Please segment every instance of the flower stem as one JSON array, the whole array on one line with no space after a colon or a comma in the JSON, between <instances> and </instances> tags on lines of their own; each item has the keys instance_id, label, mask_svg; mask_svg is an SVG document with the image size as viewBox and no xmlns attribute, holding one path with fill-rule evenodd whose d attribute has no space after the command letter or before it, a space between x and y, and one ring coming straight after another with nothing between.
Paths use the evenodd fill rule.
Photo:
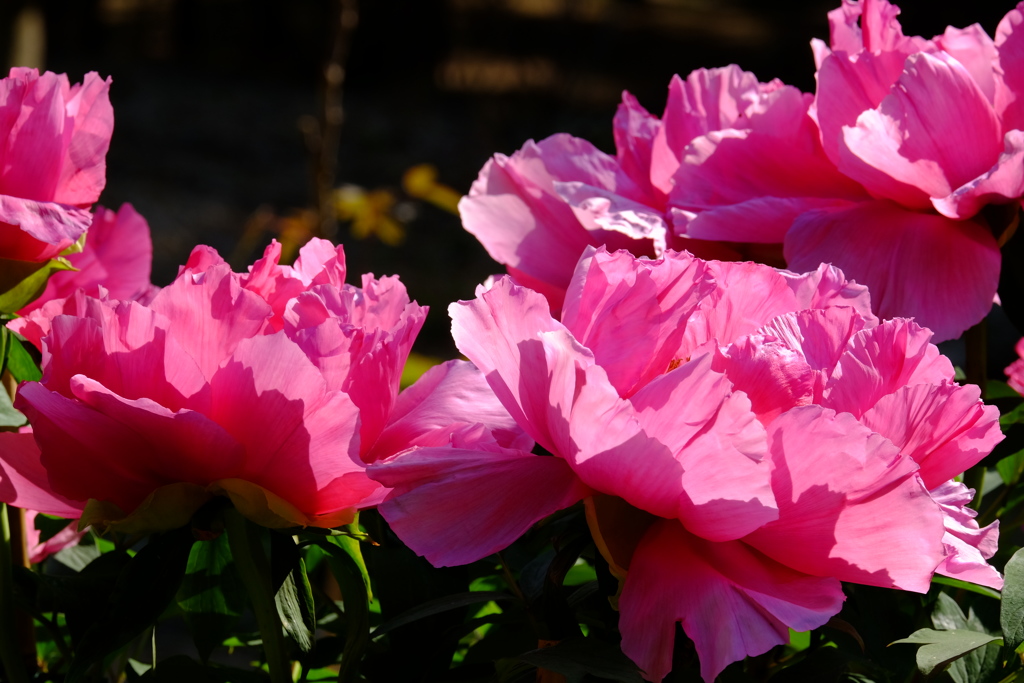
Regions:
<instances>
[{"instance_id":1,"label":"flower stem","mask_svg":"<svg viewBox=\"0 0 1024 683\"><path fill-rule=\"evenodd\" d=\"M13 593L13 566L11 550L11 534L6 505L0 502L0 656L6 675L6 679L11 683L29 683L29 678L23 663L18 641L18 630L16 623Z\"/></svg>"},{"instance_id":2,"label":"flower stem","mask_svg":"<svg viewBox=\"0 0 1024 683\"><path fill-rule=\"evenodd\" d=\"M233 508L224 511L224 521L232 554L239 575L250 597L260 631L272 683L292 683L291 668L281 622L277 612L270 576L270 565L255 526Z\"/></svg>"}]
</instances>

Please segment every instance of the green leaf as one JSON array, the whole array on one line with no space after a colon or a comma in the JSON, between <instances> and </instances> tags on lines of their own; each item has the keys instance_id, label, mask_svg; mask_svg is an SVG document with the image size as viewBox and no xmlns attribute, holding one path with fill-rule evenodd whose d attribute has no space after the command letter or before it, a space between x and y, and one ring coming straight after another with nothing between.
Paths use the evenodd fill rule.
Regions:
<instances>
[{"instance_id":1,"label":"green leaf","mask_svg":"<svg viewBox=\"0 0 1024 683\"><path fill-rule=\"evenodd\" d=\"M42 378L41 372L32 355L24 346L27 342L19 335L7 329L9 340L6 348L4 365L14 378L19 381L38 381Z\"/></svg>"},{"instance_id":2,"label":"green leaf","mask_svg":"<svg viewBox=\"0 0 1024 683\"><path fill-rule=\"evenodd\" d=\"M942 670L946 665L972 651L991 643L1003 641L1000 637L974 631L920 629L907 638L897 640L890 644L908 643L922 645L917 652L916 659L919 670L925 675L929 675L936 670Z\"/></svg>"},{"instance_id":3,"label":"green leaf","mask_svg":"<svg viewBox=\"0 0 1024 683\"><path fill-rule=\"evenodd\" d=\"M1001 666L999 645L989 643L968 653L963 657L952 662L949 669L950 676L955 683L972 683L985 680ZM987 634L988 631L970 608L966 617L956 601L946 593L940 593L930 619L936 629L973 631Z\"/></svg>"},{"instance_id":4,"label":"green leaf","mask_svg":"<svg viewBox=\"0 0 1024 683\"><path fill-rule=\"evenodd\" d=\"M521 654L520 659L537 667L565 675L570 682L581 681L588 675L596 676L609 680L624 683L642 683L643 679L637 666L616 647L593 638L571 638L550 647Z\"/></svg>"},{"instance_id":5,"label":"green leaf","mask_svg":"<svg viewBox=\"0 0 1024 683\"><path fill-rule=\"evenodd\" d=\"M1002 593L1002 601L1000 615L1000 622L1007 648L1016 649L1024 640L1024 549L1017 551L1006 564L1004 570L1004 587Z\"/></svg>"},{"instance_id":6,"label":"green leaf","mask_svg":"<svg viewBox=\"0 0 1024 683\"><path fill-rule=\"evenodd\" d=\"M479 591L472 591L465 593L445 596L425 602L379 625L371 634L371 638L374 639L392 630L430 616L451 610L485 602L510 600L514 597L505 592Z\"/></svg>"},{"instance_id":7,"label":"green leaf","mask_svg":"<svg viewBox=\"0 0 1024 683\"><path fill-rule=\"evenodd\" d=\"M335 535L329 537L328 541L344 551L352 560L358 568L362 577L367 593L369 599L372 600L373 596L369 574L362 554L360 541L353 537L348 535Z\"/></svg>"},{"instance_id":8,"label":"green leaf","mask_svg":"<svg viewBox=\"0 0 1024 683\"><path fill-rule=\"evenodd\" d=\"M269 683L270 679L267 674L259 670L244 670L219 666L203 665L183 655L175 656L159 661L156 666L145 673L138 681L146 683L181 683L185 680L189 683Z\"/></svg>"},{"instance_id":9,"label":"green leaf","mask_svg":"<svg viewBox=\"0 0 1024 683\"><path fill-rule=\"evenodd\" d=\"M306 572L304 561L300 558L297 565L288 574L275 595L275 601L278 613L287 632L303 652L308 652L313 648L316 625L315 609L311 589Z\"/></svg>"},{"instance_id":10,"label":"green leaf","mask_svg":"<svg viewBox=\"0 0 1024 683\"><path fill-rule=\"evenodd\" d=\"M184 578L191 547L194 541L190 527L186 526L154 537L128 562L120 573L103 612L95 616L95 620L85 632L75 651L75 657L67 673L66 683L73 683L86 680L89 669L106 656L128 643L156 621L172 601Z\"/></svg>"},{"instance_id":11,"label":"green leaf","mask_svg":"<svg viewBox=\"0 0 1024 683\"><path fill-rule=\"evenodd\" d=\"M4 387L0 387L0 428L14 428L24 426L27 422L27 417L13 406L11 398Z\"/></svg>"},{"instance_id":12,"label":"green leaf","mask_svg":"<svg viewBox=\"0 0 1024 683\"><path fill-rule=\"evenodd\" d=\"M318 538L318 545L327 553L329 565L342 593L346 622L345 645L341 661L341 667L338 678L339 683L348 683L359 680L358 665L370 641L369 626L369 600L365 580L365 565L361 566L345 548L333 542L335 538L345 537Z\"/></svg>"},{"instance_id":13,"label":"green leaf","mask_svg":"<svg viewBox=\"0 0 1024 683\"><path fill-rule=\"evenodd\" d=\"M985 401L1003 398L1019 398L1020 394L1010 387L1006 382L998 380L988 379L985 384L985 393L984 397Z\"/></svg>"},{"instance_id":14,"label":"green leaf","mask_svg":"<svg viewBox=\"0 0 1024 683\"><path fill-rule=\"evenodd\" d=\"M1008 486L1012 486L1018 482L1024 469L1024 449L997 461L996 468L1004 484Z\"/></svg>"},{"instance_id":15,"label":"green leaf","mask_svg":"<svg viewBox=\"0 0 1024 683\"><path fill-rule=\"evenodd\" d=\"M201 659L206 662L214 649L230 636L246 603L245 594L234 566L229 544L226 534L222 534L213 539L195 543L192 547L187 564L186 573L177 597L178 604L183 610Z\"/></svg>"},{"instance_id":16,"label":"green leaf","mask_svg":"<svg viewBox=\"0 0 1024 683\"><path fill-rule=\"evenodd\" d=\"M16 312L35 299L42 293L51 275L57 272L68 270L77 270L65 258L58 257L41 264L0 259L0 270L6 269L4 281L8 286L0 295L0 312L7 313Z\"/></svg>"},{"instance_id":17,"label":"green leaf","mask_svg":"<svg viewBox=\"0 0 1024 683\"><path fill-rule=\"evenodd\" d=\"M999 600L1002 597L999 591L986 587L949 577L938 575L934 575L931 581L934 584L944 585L972 592Z\"/></svg>"}]
</instances>

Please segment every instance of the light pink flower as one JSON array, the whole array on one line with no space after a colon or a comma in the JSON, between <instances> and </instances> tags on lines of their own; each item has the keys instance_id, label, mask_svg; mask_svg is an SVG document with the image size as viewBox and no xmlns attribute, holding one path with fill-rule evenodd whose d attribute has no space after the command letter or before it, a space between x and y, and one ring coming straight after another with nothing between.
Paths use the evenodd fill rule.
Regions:
<instances>
[{"instance_id":1,"label":"light pink flower","mask_svg":"<svg viewBox=\"0 0 1024 683\"><path fill-rule=\"evenodd\" d=\"M111 299L136 300L147 302L154 297L158 289L151 284L152 244L148 222L127 202L117 212L98 206L89 229L83 251L68 255L67 259L77 269L72 271L60 271L51 275L42 294L18 313L23 316L53 301L66 299L79 289L91 296L100 296L100 287L105 291L105 296ZM60 310L62 303L49 305L55 311Z\"/></svg>"},{"instance_id":2,"label":"light pink flower","mask_svg":"<svg viewBox=\"0 0 1024 683\"><path fill-rule=\"evenodd\" d=\"M78 240L91 223L90 206L96 202L105 184L105 158L113 127L113 114L108 95L110 82L92 73L86 75L82 84L70 85L66 76L47 72L40 75L35 69L12 68L8 77L0 80L0 178L0 258L30 261L43 261L59 254Z\"/></svg>"},{"instance_id":3,"label":"light pink flower","mask_svg":"<svg viewBox=\"0 0 1024 683\"><path fill-rule=\"evenodd\" d=\"M423 387L398 396L399 375L427 310L411 302L397 278L364 276L362 289L346 284L342 249L319 239L304 247L294 268L278 265L281 245L274 243L246 275L235 274L212 249L199 246L173 282L148 303L91 298L81 291L64 301L62 314L38 321L43 354L43 380L21 384L15 403L33 424L35 440L13 442L0 451L0 500L53 514L82 511L82 523L145 530L179 527L212 495L227 495L242 513L267 526L335 526L350 521L356 510L376 504L386 490L364 474L366 463L416 444L436 442L435 429L445 434L474 427L459 420L469 404L491 418L496 431L484 430L478 437L513 445L519 432L487 390L482 378L469 364L452 362L426 373ZM11 324L18 330L28 325L22 319Z\"/></svg>"},{"instance_id":4,"label":"light pink flower","mask_svg":"<svg viewBox=\"0 0 1024 683\"><path fill-rule=\"evenodd\" d=\"M1024 85L1018 75L1023 57L1019 7L1004 17L993 42L977 24L962 30L951 27L931 40L904 36L896 18L900 10L885 0L846 1L830 14L831 48L816 40L813 45L817 66L817 93L811 106L780 108L771 126L745 133L723 128L693 141L676 176L670 203L679 210L675 228L694 238L783 243L787 267L800 272L829 261L870 289L877 315L913 317L934 331L938 340L954 338L984 317L990 308L997 286L1000 260L997 239L1015 214L1024 190L1024 115L1020 103ZM821 144L808 141L816 121ZM982 208L994 205L1006 208L981 215Z\"/></svg>"},{"instance_id":5,"label":"light pink flower","mask_svg":"<svg viewBox=\"0 0 1024 683\"><path fill-rule=\"evenodd\" d=\"M503 279L450 308L457 347L483 372L495 394L529 436L554 457L541 457L516 447L420 448L371 466L370 474L394 490L379 509L403 540L437 566L466 563L501 549L541 518L582 498L597 546L624 582L619 603L623 650L656 682L671 669L672 645L677 621L697 646L704 680L711 681L729 663L789 641L789 629L808 630L823 624L842 607L840 580L926 592L935 569L994 585L1001 580L984 562L996 527L979 530L963 509L963 494L946 490L946 480L980 460L1000 437L995 413L978 402L977 389L952 385L952 367L928 341L928 332L904 320L881 323L872 315L866 291L829 266L800 276L756 264L707 262L670 251L656 262L589 248L575 271L558 321L541 295Z\"/></svg>"}]
</instances>

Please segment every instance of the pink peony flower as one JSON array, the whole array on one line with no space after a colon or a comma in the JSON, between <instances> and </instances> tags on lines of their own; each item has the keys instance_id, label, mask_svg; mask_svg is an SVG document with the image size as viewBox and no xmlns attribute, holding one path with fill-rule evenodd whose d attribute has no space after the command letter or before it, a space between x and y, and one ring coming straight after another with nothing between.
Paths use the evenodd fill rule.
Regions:
<instances>
[{"instance_id":1,"label":"pink peony flower","mask_svg":"<svg viewBox=\"0 0 1024 683\"><path fill-rule=\"evenodd\" d=\"M418 448L370 466L370 475L393 489L379 509L402 540L437 566L471 562L503 548L538 520L583 498L597 547L623 582L619 603L622 647L652 681L661 681L671 668L675 623L680 623L697 648L703 678L711 682L727 664L789 641L789 630L816 629L841 609L841 580L925 592L935 571L999 587L1002 579L984 560L993 553L996 525L980 530L965 507L970 492L948 479L981 459L1001 439L997 412L978 401L978 389L953 384L953 367L928 341L931 333L906 320L880 322L872 315L866 290L827 265L801 276L755 264L707 262L669 250L656 262L590 248L579 262L557 321L542 296L505 278L450 308L457 347L483 372L495 394L527 434L554 457L537 456L520 447L471 447L453 440L450 448Z\"/></svg>"},{"instance_id":2,"label":"pink peony flower","mask_svg":"<svg viewBox=\"0 0 1024 683\"><path fill-rule=\"evenodd\" d=\"M1008 382L1009 386L1019 393L1024 394L1024 337L1015 345L1015 350L1019 358L1009 365L1004 371L1008 378Z\"/></svg>"},{"instance_id":3,"label":"pink peony flower","mask_svg":"<svg viewBox=\"0 0 1024 683\"><path fill-rule=\"evenodd\" d=\"M148 222L127 202L117 212L98 206L82 252L71 254L66 258L78 270L57 272L51 275L42 294L18 313L23 316L53 301L49 308L56 312L62 309L63 300L79 289L91 296L100 296L100 287L104 290L103 296L113 299L150 301L158 290L150 281L152 262L152 244Z\"/></svg>"},{"instance_id":4,"label":"pink peony flower","mask_svg":"<svg viewBox=\"0 0 1024 683\"><path fill-rule=\"evenodd\" d=\"M356 510L376 504L387 491L365 475L365 463L420 443L434 445L438 436L475 427L459 421L469 405L490 419L492 430L478 429L475 439L515 445L519 433L470 364L453 362L428 371L421 383L398 396L400 373L427 310L411 302L397 278L363 276L362 288L346 285L343 251L320 239L304 246L294 267L278 265L281 247L275 242L247 274L237 274L209 247L197 247L175 281L146 303L92 298L80 290L65 301L60 315L13 321L11 326L42 343L43 381L22 383L15 402L34 426L34 440L0 434L0 500L51 514L83 518L81 523L143 531L180 527L212 495L226 495L243 514L267 527L334 526L349 522Z\"/></svg>"},{"instance_id":5,"label":"pink peony flower","mask_svg":"<svg viewBox=\"0 0 1024 683\"><path fill-rule=\"evenodd\" d=\"M800 272L829 261L870 289L877 315L913 317L934 331L938 340L954 338L987 315L997 288L1000 260L997 239L1016 214L1024 187L1024 110L1020 104L1024 83L1018 75L1023 57L1020 7L1005 15L993 41L977 24L962 30L951 27L931 40L904 36L896 17L900 11L885 0L843 1L842 7L829 13L832 48L814 40L818 88L811 108L777 105L772 125L745 133L726 128L695 139L686 152L669 201L677 210L676 229L694 238L783 243L787 267ZM807 139L814 121L820 134L820 145ZM1005 208L982 213L986 206Z\"/></svg>"},{"instance_id":6,"label":"pink peony flower","mask_svg":"<svg viewBox=\"0 0 1024 683\"><path fill-rule=\"evenodd\" d=\"M28 261L44 261L59 254L77 241L89 226L92 219L88 209L97 200L105 184L105 158L113 127L113 114L108 95L110 82L93 73L86 74L82 84L70 85L66 76L47 72L40 75L35 69L12 68L8 77L0 80L0 135L3 163L0 167L0 258Z\"/></svg>"}]
</instances>

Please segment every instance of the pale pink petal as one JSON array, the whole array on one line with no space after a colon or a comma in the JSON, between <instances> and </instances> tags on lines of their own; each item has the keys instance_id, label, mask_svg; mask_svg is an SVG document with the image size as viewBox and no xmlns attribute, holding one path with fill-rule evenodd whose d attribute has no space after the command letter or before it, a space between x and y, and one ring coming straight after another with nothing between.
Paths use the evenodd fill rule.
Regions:
<instances>
[{"instance_id":1,"label":"pale pink petal","mask_svg":"<svg viewBox=\"0 0 1024 683\"><path fill-rule=\"evenodd\" d=\"M1024 31L1020 28L1024 20L1024 4L1019 4L1008 12L997 27L995 42L998 54L996 65L996 109L1002 117L1004 130L1016 129L1020 130L1024 129Z\"/></svg>"},{"instance_id":2,"label":"pale pink petal","mask_svg":"<svg viewBox=\"0 0 1024 683\"><path fill-rule=\"evenodd\" d=\"M626 398L679 360L678 353L687 321L700 301L715 290L705 263L685 253L666 252L658 261L637 260L625 251L609 253L605 250L588 248L577 267L563 307L562 322L579 342L591 351L620 395Z\"/></svg>"},{"instance_id":3,"label":"pale pink petal","mask_svg":"<svg viewBox=\"0 0 1024 683\"><path fill-rule=\"evenodd\" d=\"M960 62L941 54L915 54L908 58L903 72L889 94L877 108L864 111L858 118L855 126L844 128L838 168L845 174L863 184L872 195L897 201L911 208L922 208L930 197L943 197L990 169L1002 150L1002 133L999 120L991 104ZM915 187L921 194L914 197Z\"/></svg>"},{"instance_id":4,"label":"pale pink petal","mask_svg":"<svg viewBox=\"0 0 1024 683\"><path fill-rule=\"evenodd\" d=\"M88 210L50 202L41 202L0 194L0 253L5 258L27 261L45 261L58 255L77 241L91 224L92 215Z\"/></svg>"},{"instance_id":5,"label":"pale pink petal","mask_svg":"<svg viewBox=\"0 0 1024 683\"><path fill-rule=\"evenodd\" d=\"M379 509L391 527L408 546L437 566L466 564L504 549L542 518L575 503L590 493L561 458L538 456L515 450L471 450L460 448L421 448L369 467L369 474L393 491Z\"/></svg>"},{"instance_id":6,"label":"pale pink petal","mask_svg":"<svg viewBox=\"0 0 1024 683\"><path fill-rule=\"evenodd\" d=\"M1004 204L1018 200L1024 193L1024 131L1013 130L1006 133L1003 150L994 166L985 173L957 188L953 193L946 197L932 199L932 203L936 210L946 216L957 219L968 218L976 214L989 204Z\"/></svg>"},{"instance_id":7,"label":"pale pink petal","mask_svg":"<svg viewBox=\"0 0 1024 683\"><path fill-rule=\"evenodd\" d=\"M550 452L567 458L576 450L569 436L568 418L576 391L577 374L594 362L592 354L577 342L566 328L551 317L547 303L541 295L513 284L508 278L502 278L475 300L455 303L448 308L453 322L452 334L457 346L484 374L493 391L518 424L537 442Z\"/></svg>"},{"instance_id":8,"label":"pale pink petal","mask_svg":"<svg viewBox=\"0 0 1024 683\"><path fill-rule=\"evenodd\" d=\"M571 433L579 452L566 458L583 481L596 490L621 497L633 506L663 517L680 519L690 531L710 540L732 540L746 534L777 516L771 489L764 431L752 412L748 398L741 392L733 392L731 384L722 374L711 371L710 357L704 356L655 379L628 400L619 399L608 385L599 366L587 367L586 378L573 407Z\"/></svg>"},{"instance_id":9,"label":"pale pink petal","mask_svg":"<svg viewBox=\"0 0 1024 683\"><path fill-rule=\"evenodd\" d=\"M882 397L894 393L903 387L919 384L939 385L953 380L954 372L951 362L931 342L931 333L911 320L895 319L886 321L874 328L858 332L852 337L847 350L841 357L827 387L823 405L841 412L847 412L859 417L875 406Z\"/></svg>"},{"instance_id":10,"label":"pale pink petal","mask_svg":"<svg viewBox=\"0 0 1024 683\"><path fill-rule=\"evenodd\" d=\"M571 207L576 218L585 229L594 234L602 231L620 233L634 240L650 240L656 254L662 253L666 245L668 227L662 212L645 203L638 202L611 191L577 182L554 182L555 192Z\"/></svg>"},{"instance_id":11,"label":"pale pink petal","mask_svg":"<svg viewBox=\"0 0 1024 683\"><path fill-rule=\"evenodd\" d=\"M271 314L270 306L258 295L242 288L238 277L225 265L216 265L200 273L184 272L156 296L151 305L152 310L175 322L171 332L182 348L192 356L206 379L211 378L221 363L228 358L239 341L257 333Z\"/></svg>"},{"instance_id":12,"label":"pale pink petal","mask_svg":"<svg viewBox=\"0 0 1024 683\"><path fill-rule=\"evenodd\" d=\"M994 406L985 406L980 399L980 389L974 385L959 386L953 383L907 385L882 398L862 416L861 422L893 442L903 454L912 457L921 467L920 474L927 488L933 489L977 464L1004 438L999 425L999 410Z\"/></svg>"},{"instance_id":13,"label":"pale pink petal","mask_svg":"<svg viewBox=\"0 0 1024 683\"><path fill-rule=\"evenodd\" d=\"M0 432L0 500L11 505L65 518L77 518L84 507L85 501L71 499L57 493L51 487L46 469L42 466L40 451L32 433Z\"/></svg>"},{"instance_id":14,"label":"pale pink petal","mask_svg":"<svg viewBox=\"0 0 1024 683\"><path fill-rule=\"evenodd\" d=\"M637 547L619 601L623 652L640 666L646 679L659 683L670 671L677 622L696 645L703 681L711 683L729 663L763 653L790 640L790 630L805 631L820 627L839 611L845 598L838 580L806 575L771 559L740 541L713 543L690 534L674 520L661 520L649 529Z\"/></svg>"},{"instance_id":15,"label":"pale pink petal","mask_svg":"<svg viewBox=\"0 0 1024 683\"><path fill-rule=\"evenodd\" d=\"M481 372L473 365L464 361L453 360L432 368L425 373L411 386L399 394L386 426L366 458L367 462L374 462L415 446L442 446L450 441L452 433L460 428L480 423L508 447L529 452L533 444L497 399Z\"/></svg>"},{"instance_id":16,"label":"pale pink petal","mask_svg":"<svg viewBox=\"0 0 1024 683\"><path fill-rule=\"evenodd\" d=\"M801 271L815 269L823 262L839 266L848 278L868 287L875 312L880 318L913 317L934 331L938 341L955 338L986 315L990 308L998 283L1000 256L997 244L987 225L973 221L953 221L942 216L907 211L889 201L863 202L851 209L807 212L796 220L785 241L785 256L790 269Z\"/></svg>"},{"instance_id":17,"label":"pale pink petal","mask_svg":"<svg viewBox=\"0 0 1024 683\"><path fill-rule=\"evenodd\" d=\"M892 443L858 423L853 416L829 411L815 405L792 409L768 425L773 471L772 480L779 507L779 518L755 531L744 540L771 557L803 572L871 585L927 592L933 570L944 559L942 514L917 475L917 465L910 457L902 456Z\"/></svg>"},{"instance_id":18,"label":"pale pink petal","mask_svg":"<svg viewBox=\"0 0 1024 683\"><path fill-rule=\"evenodd\" d=\"M975 519L977 513L967 506L974 497L974 491L955 481L948 481L930 492L943 511L946 531L943 540L948 555L935 571L939 574L1000 590L1003 588L1003 579L997 570L986 562L998 549L999 519L980 529Z\"/></svg>"}]
</instances>

